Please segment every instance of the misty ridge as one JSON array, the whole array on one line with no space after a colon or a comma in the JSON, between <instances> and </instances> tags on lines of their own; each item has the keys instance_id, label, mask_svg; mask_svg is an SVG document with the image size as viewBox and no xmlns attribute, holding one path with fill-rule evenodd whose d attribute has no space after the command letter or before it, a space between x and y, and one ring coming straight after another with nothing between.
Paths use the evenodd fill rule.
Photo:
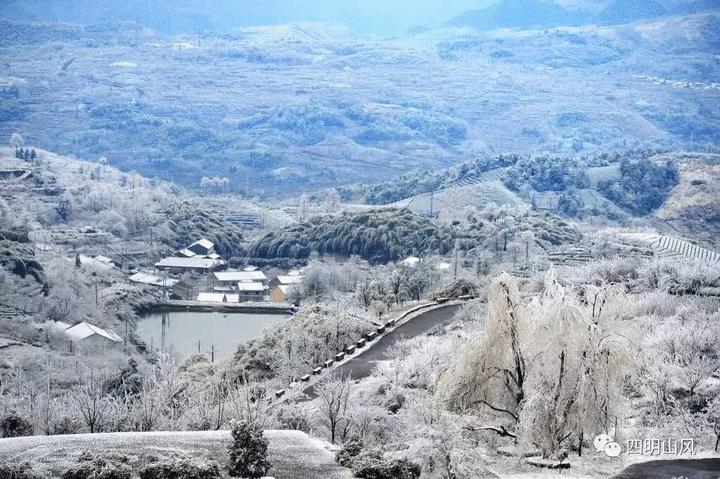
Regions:
<instances>
[{"instance_id":1,"label":"misty ridge","mask_svg":"<svg viewBox=\"0 0 720 479\"><path fill-rule=\"evenodd\" d=\"M550 478L564 472L582 478L710 478L720 474L720 2L716 0L384 0L350 1L248 0L4 0L0 10L0 479L445 479Z\"/></svg>"}]
</instances>

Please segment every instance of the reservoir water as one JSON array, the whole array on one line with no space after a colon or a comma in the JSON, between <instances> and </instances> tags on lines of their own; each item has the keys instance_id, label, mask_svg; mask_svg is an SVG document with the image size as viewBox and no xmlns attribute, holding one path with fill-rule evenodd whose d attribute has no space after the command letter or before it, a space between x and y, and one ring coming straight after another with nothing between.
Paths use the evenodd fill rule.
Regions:
<instances>
[{"instance_id":1,"label":"reservoir water","mask_svg":"<svg viewBox=\"0 0 720 479\"><path fill-rule=\"evenodd\" d=\"M145 342L149 349L169 351L182 361L199 351L210 356L213 349L216 360L225 359L233 355L240 343L260 336L264 330L274 327L289 318L287 314L269 313L205 312L181 311L177 312L162 312L152 313L142 317L137 324L136 334Z\"/></svg>"}]
</instances>

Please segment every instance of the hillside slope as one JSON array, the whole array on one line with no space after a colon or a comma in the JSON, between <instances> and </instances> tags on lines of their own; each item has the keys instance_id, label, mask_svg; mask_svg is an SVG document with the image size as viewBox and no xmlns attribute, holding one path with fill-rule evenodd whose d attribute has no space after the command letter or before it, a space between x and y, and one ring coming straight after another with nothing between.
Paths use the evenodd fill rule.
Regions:
<instances>
[{"instance_id":1,"label":"hillside slope","mask_svg":"<svg viewBox=\"0 0 720 479\"><path fill-rule=\"evenodd\" d=\"M230 431L180 431L174 432L120 433L82 434L58 436L40 436L6 439L0 439L0 461L11 463L31 462L37 469L58 477L85 452L96 453L105 453L109 451L132 458L131 465L135 468L153 456L160 458L181 456L208 458L222 463L227 460L227 448L231 441ZM269 461L273 465L268 474L278 479L350 479L354 475L334 462L334 454L328 450L323 442L298 431L266 430L265 435L269 440Z\"/></svg>"},{"instance_id":2,"label":"hillside slope","mask_svg":"<svg viewBox=\"0 0 720 479\"><path fill-rule=\"evenodd\" d=\"M685 234L689 234L701 240L708 245L720 249L720 155L697 155L691 157L680 166L680 182L672 191L670 196L654 215L675 230Z\"/></svg>"}]
</instances>

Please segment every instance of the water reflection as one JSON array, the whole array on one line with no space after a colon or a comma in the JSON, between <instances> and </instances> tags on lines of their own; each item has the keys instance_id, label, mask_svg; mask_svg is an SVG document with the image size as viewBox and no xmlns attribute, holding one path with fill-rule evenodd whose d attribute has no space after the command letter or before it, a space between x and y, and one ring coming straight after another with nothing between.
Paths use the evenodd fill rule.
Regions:
<instances>
[{"instance_id":1,"label":"water reflection","mask_svg":"<svg viewBox=\"0 0 720 479\"><path fill-rule=\"evenodd\" d=\"M136 333L153 350L171 351L180 359L185 359L191 355L200 352L218 359L227 358L234 353L239 343L259 337L265 328L272 328L289 317L283 314L262 314L207 312L183 312L164 312L154 313L144 317L138 323Z\"/></svg>"}]
</instances>

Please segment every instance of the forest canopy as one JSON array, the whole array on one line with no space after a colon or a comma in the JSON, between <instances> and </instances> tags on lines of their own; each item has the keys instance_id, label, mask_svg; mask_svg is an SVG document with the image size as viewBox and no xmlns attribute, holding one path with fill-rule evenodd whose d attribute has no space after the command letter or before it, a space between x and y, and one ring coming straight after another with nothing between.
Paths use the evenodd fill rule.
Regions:
<instances>
[{"instance_id":1,"label":"forest canopy","mask_svg":"<svg viewBox=\"0 0 720 479\"><path fill-rule=\"evenodd\" d=\"M446 254L454 247L453 233L447 228L438 226L422 217L405 210L377 210L360 213L344 213L338 216L329 216L315 217L304 223L290 226L278 231L270 232L255 243L250 250L250 258L308 258L313 251L325 255L351 256L356 255L375 263L381 263L401 259L410 255L424 256L431 253Z\"/></svg>"},{"instance_id":2,"label":"forest canopy","mask_svg":"<svg viewBox=\"0 0 720 479\"><path fill-rule=\"evenodd\" d=\"M622 159L620 166L621 178L617 181L601 181L597 186L603 195L617 204L639 215L645 215L660 207L670 194L672 188L678 184L679 178L678 168L675 162L669 161L664 164L659 164L649 159L642 159L635 161L628 159Z\"/></svg>"}]
</instances>

